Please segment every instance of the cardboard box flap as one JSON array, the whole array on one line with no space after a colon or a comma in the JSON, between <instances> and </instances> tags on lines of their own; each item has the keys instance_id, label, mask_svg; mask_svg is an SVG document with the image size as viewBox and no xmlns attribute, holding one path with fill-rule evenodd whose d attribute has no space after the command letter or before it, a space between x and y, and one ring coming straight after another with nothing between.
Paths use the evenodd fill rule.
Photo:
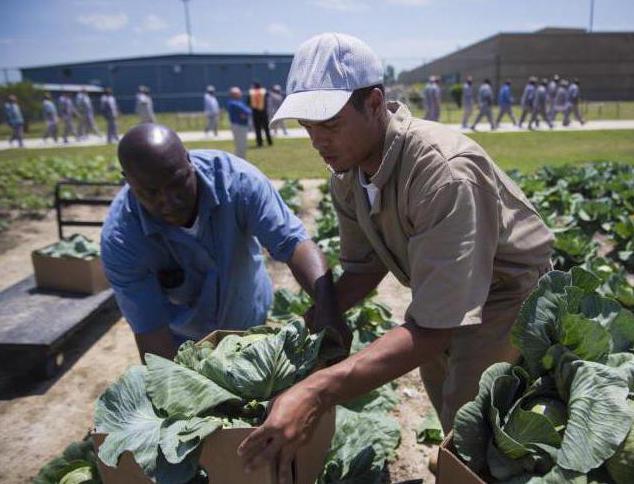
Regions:
<instances>
[{"instance_id":1,"label":"cardboard box flap","mask_svg":"<svg viewBox=\"0 0 634 484\"><path fill-rule=\"evenodd\" d=\"M248 474L244 473L244 463L242 457L238 456L237 449L240 444L254 429L250 428L220 429L206 438L202 444L199 460L199 465L207 471L210 482L238 484L276 484L278 481L275 466L264 466ZM294 473L293 484L314 484L322 470L326 455L327 455L335 428L335 410L333 409L321 417L311 438L298 450L293 467ZM98 468L104 484L150 484L151 480L143 474L141 467L137 464L131 452L124 452L121 456L117 468L109 467L98 459ZM93 433L93 441L96 453L106 437L105 434Z\"/></svg>"},{"instance_id":2,"label":"cardboard box flap","mask_svg":"<svg viewBox=\"0 0 634 484\"><path fill-rule=\"evenodd\" d=\"M450 432L443 441L439 448L437 475L436 484L486 484L486 481L483 480L466 465L457 455L453 442L453 432Z\"/></svg>"}]
</instances>

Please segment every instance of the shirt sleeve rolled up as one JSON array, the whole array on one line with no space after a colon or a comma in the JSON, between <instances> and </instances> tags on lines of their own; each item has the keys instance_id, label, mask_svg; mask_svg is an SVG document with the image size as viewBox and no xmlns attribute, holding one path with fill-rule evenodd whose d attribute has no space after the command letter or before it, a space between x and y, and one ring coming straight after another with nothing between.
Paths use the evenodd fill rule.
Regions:
<instances>
[{"instance_id":1,"label":"shirt sleeve rolled up","mask_svg":"<svg viewBox=\"0 0 634 484\"><path fill-rule=\"evenodd\" d=\"M487 299L491 283L499 230L498 201L496 196L464 180L456 180L439 188L431 194L417 199L416 193L410 197L410 208L415 234L409 239L408 250L411 272L412 302L407 310L405 319L422 327L442 329L481 323L482 309Z\"/></svg>"}]
</instances>

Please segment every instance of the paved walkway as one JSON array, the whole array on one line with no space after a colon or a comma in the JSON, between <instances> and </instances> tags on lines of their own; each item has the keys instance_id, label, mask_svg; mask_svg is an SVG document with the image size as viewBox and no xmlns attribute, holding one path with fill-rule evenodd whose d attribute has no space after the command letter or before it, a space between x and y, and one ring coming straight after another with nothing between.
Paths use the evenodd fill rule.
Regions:
<instances>
[{"instance_id":1,"label":"paved walkway","mask_svg":"<svg viewBox=\"0 0 634 484\"><path fill-rule=\"evenodd\" d=\"M582 126L576 123L564 128L560 123L556 123L553 131L586 131L609 130L634 130L634 120L600 120L588 122ZM104 137L91 136L90 138L80 141L71 140L69 144L55 143L51 141L45 142L38 138L30 139L25 139L24 144L27 149L55 148L77 146L100 146L106 144ZM231 130L220 130L217 137L207 136L202 132L196 131L178 132L181 139L186 142L196 141L207 142L232 139ZM289 129L287 135L278 134L280 138L307 138L307 132L302 128ZM494 132L499 133L509 133L529 130L516 128L511 123L504 123ZM477 132L491 132L488 124L480 123ZM0 145L0 150L6 150L17 145L10 146L7 140L1 140ZM463 130L459 124L450 124L446 126L458 131L473 132L470 130ZM543 122L537 131L550 131ZM249 133L249 139L255 139L254 133Z\"/></svg>"}]
</instances>

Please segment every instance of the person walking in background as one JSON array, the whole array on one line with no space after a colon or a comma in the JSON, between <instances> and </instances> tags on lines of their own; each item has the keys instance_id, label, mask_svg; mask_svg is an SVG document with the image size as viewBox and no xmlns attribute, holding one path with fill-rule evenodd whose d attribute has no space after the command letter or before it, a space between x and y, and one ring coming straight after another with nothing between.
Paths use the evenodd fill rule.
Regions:
<instances>
[{"instance_id":1,"label":"person walking in background","mask_svg":"<svg viewBox=\"0 0 634 484\"><path fill-rule=\"evenodd\" d=\"M433 86L434 87L433 91L434 97L433 96L434 106L434 111L435 117L434 121L440 122L441 112L441 107L442 91L440 85L440 77L435 75Z\"/></svg>"},{"instance_id":2,"label":"person walking in background","mask_svg":"<svg viewBox=\"0 0 634 484\"><path fill-rule=\"evenodd\" d=\"M46 92L44 96L42 107L43 117L46 124L46 130L42 140L46 142L50 136L56 144L58 140L58 125L59 119L57 109L53 101L52 101L50 93Z\"/></svg>"},{"instance_id":3,"label":"person walking in background","mask_svg":"<svg viewBox=\"0 0 634 484\"><path fill-rule=\"evenodd\" d=\"M150 91L148 87L144 86L139 86L137 95L136 96L136 108L135 110L140 119L140 123L156 123L156 118L154 113L152 97L149 94Z\"/></svg>"},{"instance_id":4,"label":"person walking in background","mask_svg":"<svg viewBox=\"0 0 634 484\"><path fill-rule=\"evenodd\" d=\"M215 95L215 87L212 85L208 85L204 97L204 113L207 119L207 123L204 131L207 136L213 130L214 136L218 137L218 128L220 113L219 104Z\"/></svg>"},{"instance_id":5,"label":"person walking in background","mask_svg":"<svg viewBox=\"0 0 634 484\"><path fill-rule=\"evenodd\" d=\"M548 81L545 77L536 89L533 107L533 111L529 122L528 129L530 130L534 129L533 126L539 122L539 117L541 117L548 125L552 130L553 126L547 113L547 105L548 99L547 89Z\"/></svg>"},{"instance_id":6,"label":"person walking in background","mask_svg":"<svg viewBox=\"0 0 634 484\"><path fill-rule=\"evenodd\" d=\"M441 92L436 80L436 76L430 76L428 82L423 91L423 97L425 105L425 117L424 119L438 122L440 115L440 102Z\"/></svg>"},{"instance_id":7,"label":"person walking in background","mask_svg":"<svg viewBox=\"0 0 634 484\"><path fill-rule=\"evenodd\" d=\"M269 119L272 119L276 111L278 110L284 99L280 85L276 84L271 89L269 93L268 102L267 106ZM281 128L285 136L288 134L284 119L271 126L274 135L276 136L279 128Z\"/></svg>"},{"instance_id":8,"label":"person walking in background","mask_svg":"<svg viewBox=\"0 0 634 484\"><path fill-rule=\"evenodd\" d=\"M523 92L520 102L522 112L519 120L518 127L521 128L523 123L528 115L529 119L532 114L534 101L537 78L533 76L530 76Z\"/></svg>"},{"instance_id":9,"label":"person walking in background","mask_svg":"<svg viewBox=\"0 0 634 484\"><path fill-rule=\"evenodd\" d=\"M579 110L580 92L580 84L578 79L574 78L570 84L568 88L567 94L568 98L567 101L567 109L565 113L564 120L564 125L569 125L570 121L570 114L572 113L580 124L584 126L585 122L583 119Z\"/></svg>"},{"instance_id":10,"label":"person walking in background","mask_svg":"<svg viewBox=\"0 0 634 484\"><path fill-rule=\"evenodd\" d=\"M107 123L107 143L110 144L114 142L118 142L119 139L117 131L117 127L118 109L115 97L113 96L111 88L106 88L101 99L101 111Z\"/></svg>"},{"instance_id":11,"label":"person walking in background","mask_svg":"<svg viewBox=\"0 0 634 484\"><path fill-rule=\"evenodd\" d=\"M558 74L554 74L552 78L547 85L547 113L550 120L554 117L555 102L555 98L557 93L560 78Z\"/></svg>"},{"instance_id":12,"label":"person walking in background","mask_svg":"<svg viewBox=\"0 0 634 484\"><path fill-rule=\"evenodd\" d=\"M482 118L482 117L486 117L491 126L491 130L496 130L492 115L493 93L489 79L485 79L479 88L478 94L479 112L474 122L470 128L475 131L477 125Z\"/></svg>"},{"instance_id":13,"label":"person walking in background","mask_svg":"<svg viewBox=\"0 0 634 484\"><path fill-rule=\"evenodd\" d=\"M512 110L513 99L512 95L511 86L511 81L507 79L500 89L498 96L499 113L495 124L498 129L502 118L506 114L510 117L513 124L515 126L518 124Z\"/></svg>"},{"instance_id":14,"label":"person walking in background","mask_svg":"<svg viewBox=\"0 0 634 484\"><path fill-rule=\"evenodd\" d=\"M71 135L78 139L77 133L74 126L73 117L77 115L76 110L71 98L66 93L62 93L58 99L58 113L64 124L64 129L62 137L63 137L64 143L68 143L68 136Z\"/></svg>"},{"instance_id":15,"label":"person walking in background","mask_svg":"<svg viewBox=\"0 0 634 484\"><path fill-rule=\"evenodd\" d=\"M237 87L232 87L229 92L230 99L227 104L227 111L228 113L235 146L235 155L243 159L246 157L247 141L247 136L249 128L249 121L252 111L242 100L242 91Z\"/></svg>"},{"instance_id":16,"label":"person walking in background","mask_svg":"<svg viewBox=\"0 0 634 484\"><path fill-rule=\"evenodd\" d=\"M553 110L550 119L551 123L554 123L559 113L562 113L564 120L564 125L566 125L566 113L568 110L568 81L565 79L561 79L558 86L555 97Z\"/></svg>"},{"instance_id":17,"label":"person walking in background","mask_svg":"<svg viewBox=\"0 0 634 484\"><path fill-rule=\"evenodd\" d=\"M75 103L79 118L78 131L78 135L80 139L84 139L90 133L100 136L100 133L96 125L94 117L94 112L92 102L85 88L83 88L76 96Z\"/></svg>"},{"instance_id":18,"label":"person walking in background","mask_svg":"<svg viewBox=\"0 0 634 484\"><path fill-rule=\"evenodd\" d=\"M268 95L267 90L261 86L259 82L254 82L251 89L249 90L248 103L252 111L252 118L256 139L257 147L262 147L263 143L262 136L262 131L264 131L268 145L272 145L272 141L269 128L268 115L267 109Z\"/></svg>"},{"instance_id":19,"label":"person walking in background","mask_svg":"<svg viewBox=\"0 0 634 484\"><path fill-rule=\"evenodd\" d=\"M13 141L17 141L18 147L24 147L23 143L24 127L24 118L16 96L12 94L8 96L8 100L5 104L5 113L7 124L11 127L12 131L9 141L9 145L12 145Z\"/></svg>"},{"instance_id":20,"label":"person walking in background","mask_svg":"<svg viewBox=\"0 0 634 484\"><path fill-rule=\"evenodd\" d=\"M473 94L472 77L468 76L465 83L463 84L462 93L462 105L463 109L462 128L466 130L469 126L469 119L473 111Z\"/></svg>"}]
</instances>

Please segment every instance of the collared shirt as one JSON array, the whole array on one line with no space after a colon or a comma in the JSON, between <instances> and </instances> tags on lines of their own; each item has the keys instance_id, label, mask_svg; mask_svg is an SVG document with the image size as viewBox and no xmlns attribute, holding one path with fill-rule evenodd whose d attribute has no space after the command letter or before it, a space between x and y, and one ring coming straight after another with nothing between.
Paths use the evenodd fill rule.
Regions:
<instances>
[{"instance_id":1,"label":"collared shirt","mask_svg":"<svg viewBox=\"0 0 634 484\"><path fill-rule=\"evenodd\" d=\"M579 88L578 84L572 82L568 88L568 90L567 94L569 102L570 102L574 104L578 102L579 100Z\"/></svg>"},{"instance_id":2,"label":"collared shirt","mask_svg":"<svg viewBox=\"0 0 634 484\"><path fill-rule=\"evenodd\" d=\"M491 87L488 83L483 83L479 88L478 95L478 99L480 107L490 107L493 103L493 92Z\"/></svg>"},{"instance_id":3,"label":"collared shirt","mask_svg":"<svg viewBox=\"0 0 634 484\"><path fill-rule=\"evenodd\" d=\"M49 122L56 123L58 120L57 108L56 108L54 103L49 99L45 99L42 106L43 110L44 119Z\"/></svg>"},{"instance_id":4,"label":"collared shirt","mask_svg":"<svg viewBox=\"0 0 634 484\"><path fill-rule=\"evenodd\" d=\"M528 83L525 87L520 102L523 107L532 107L534 101L536 88L535 88L534 84Z\"/></svg>"},{"instance_id":5,"label":"collared shirt","mask_svg":"<svg viewBox=\"0 0 634 484\"><path fill-rule=\"evenodd\" d=\"M540 85L535 89L534 106L535 110L537 110L545 108L547 99L547 90L544 85Z\"/></svg>"},{"instance_id":6,"label":"collared shirt","mask_svg":"<svg viewBox=\"0 0 634 484\"><path fill-rule=\"evenodd\" d=\"M118 110L116 100L114 96L110 94L111 95L106 95L102 96L101 101L101 106L102 114L108 119L114 119L118 117Z\"/></svg>"},{"instance_id":7,"label":"collared shirt","mask_svg":"<svg viewBox=\"0 0 634 484\"><path fill-rule=\"evenodd\" d=\"M204 94L204 111L207 116L214 116L218 115L220 111L218 102L216 97L209 93Z\"/></svg>"},{"instance_id":8,"label":"collared shirt","mask_svg":"<svg viewBox=\"0 0 634 484\"><path fill-rule=\"evenodd\" d=\"M71 99L67 96L60 96L58 100L59 111L59 115L63 118L67 119L71 118L75 112L75 108Z\"/></svg>"},{"instance_id":9,"label":"collared shirt","mask_svg":"<svg viewBox=\"0 0 634 484\"><path fill-rule=\"evenodd\" d=\"M230 154L215 150L196 150L188 152L198 178L200 228L196 237L189 235L179 227L169 225L151 216L141 205L127 186L122 189L113 202L103 228L101 243L103 264L121 310L136 334L169 326L173 333L182 338L199 339L215 329L244 329L264 322L272 297L272 286L264 264L261 243L275 260L287 262L300 242L309 238L300 221L286 206L267 178L252 165Z\"/></svg>"},{"instance_id":10,"label":"collared shirt","mask_svg":"<svg viewBox=\"0 0 634 484\"><path fill-rule=\"evenodd\" d=\"M510 106L512 103L512 95L510 85L505 84L499 89L498 100L498 104L501 106Z\"/></svg>"},{"instance_id":11,"label":"collared shirt","mask_svg":"<svg viewBox=\"0 0 634 484\"><path fill-rule=\"evenodd\" d=\"M249 118L251 114L251 110L245 103L240 100L236 100L232 99L227 102L227 110L230 119L230 123L245 126L247 126L249 122Z\"/></svg>"},{"instance_id":12,"label":"collared shirt","mask_svg":"<svg viewBox=\"0 0 634 484\"><path fill-rule=\"evenodd\" d=\"M406 313L406 320L428 328L447 328L481 323L483 306L492 305L498 308L516 304L528 295L539 271L548 265L552 250L553 236L523 193L473 140L442 125L412 118L408 108L398 103L388 103L393 114L387 128L382 163L370 181L381 191L370 208L358 178L358 167L331 179L330 186L339 221L342 266L347 271L361 273L392 272L402 284L412 288L412 301Z\"/></svg>"},{"instance_id":13,"label":"collared shirt","mask_svg":"<svg viewBox=\"0 0 634 484\"><path fill-rule=\"evenodd\" d=\"M16 126L24 124L24 119L21 110L19 106L16 102L6 102L5 105L5 112L6 116L7 124L11 126Z\"/></svg>"},{"instance_id":14,"label":"collared shirt","mask_svg":"<svg viewBox=\"0 0 634 484\"><path fill-rule=\"evenodd\" d=\"M93 115L93 109L92 102L88 94L82 93L81 92L76 95L75 103L80 113L87 115Z\"/></svg>"}]
</instances>

